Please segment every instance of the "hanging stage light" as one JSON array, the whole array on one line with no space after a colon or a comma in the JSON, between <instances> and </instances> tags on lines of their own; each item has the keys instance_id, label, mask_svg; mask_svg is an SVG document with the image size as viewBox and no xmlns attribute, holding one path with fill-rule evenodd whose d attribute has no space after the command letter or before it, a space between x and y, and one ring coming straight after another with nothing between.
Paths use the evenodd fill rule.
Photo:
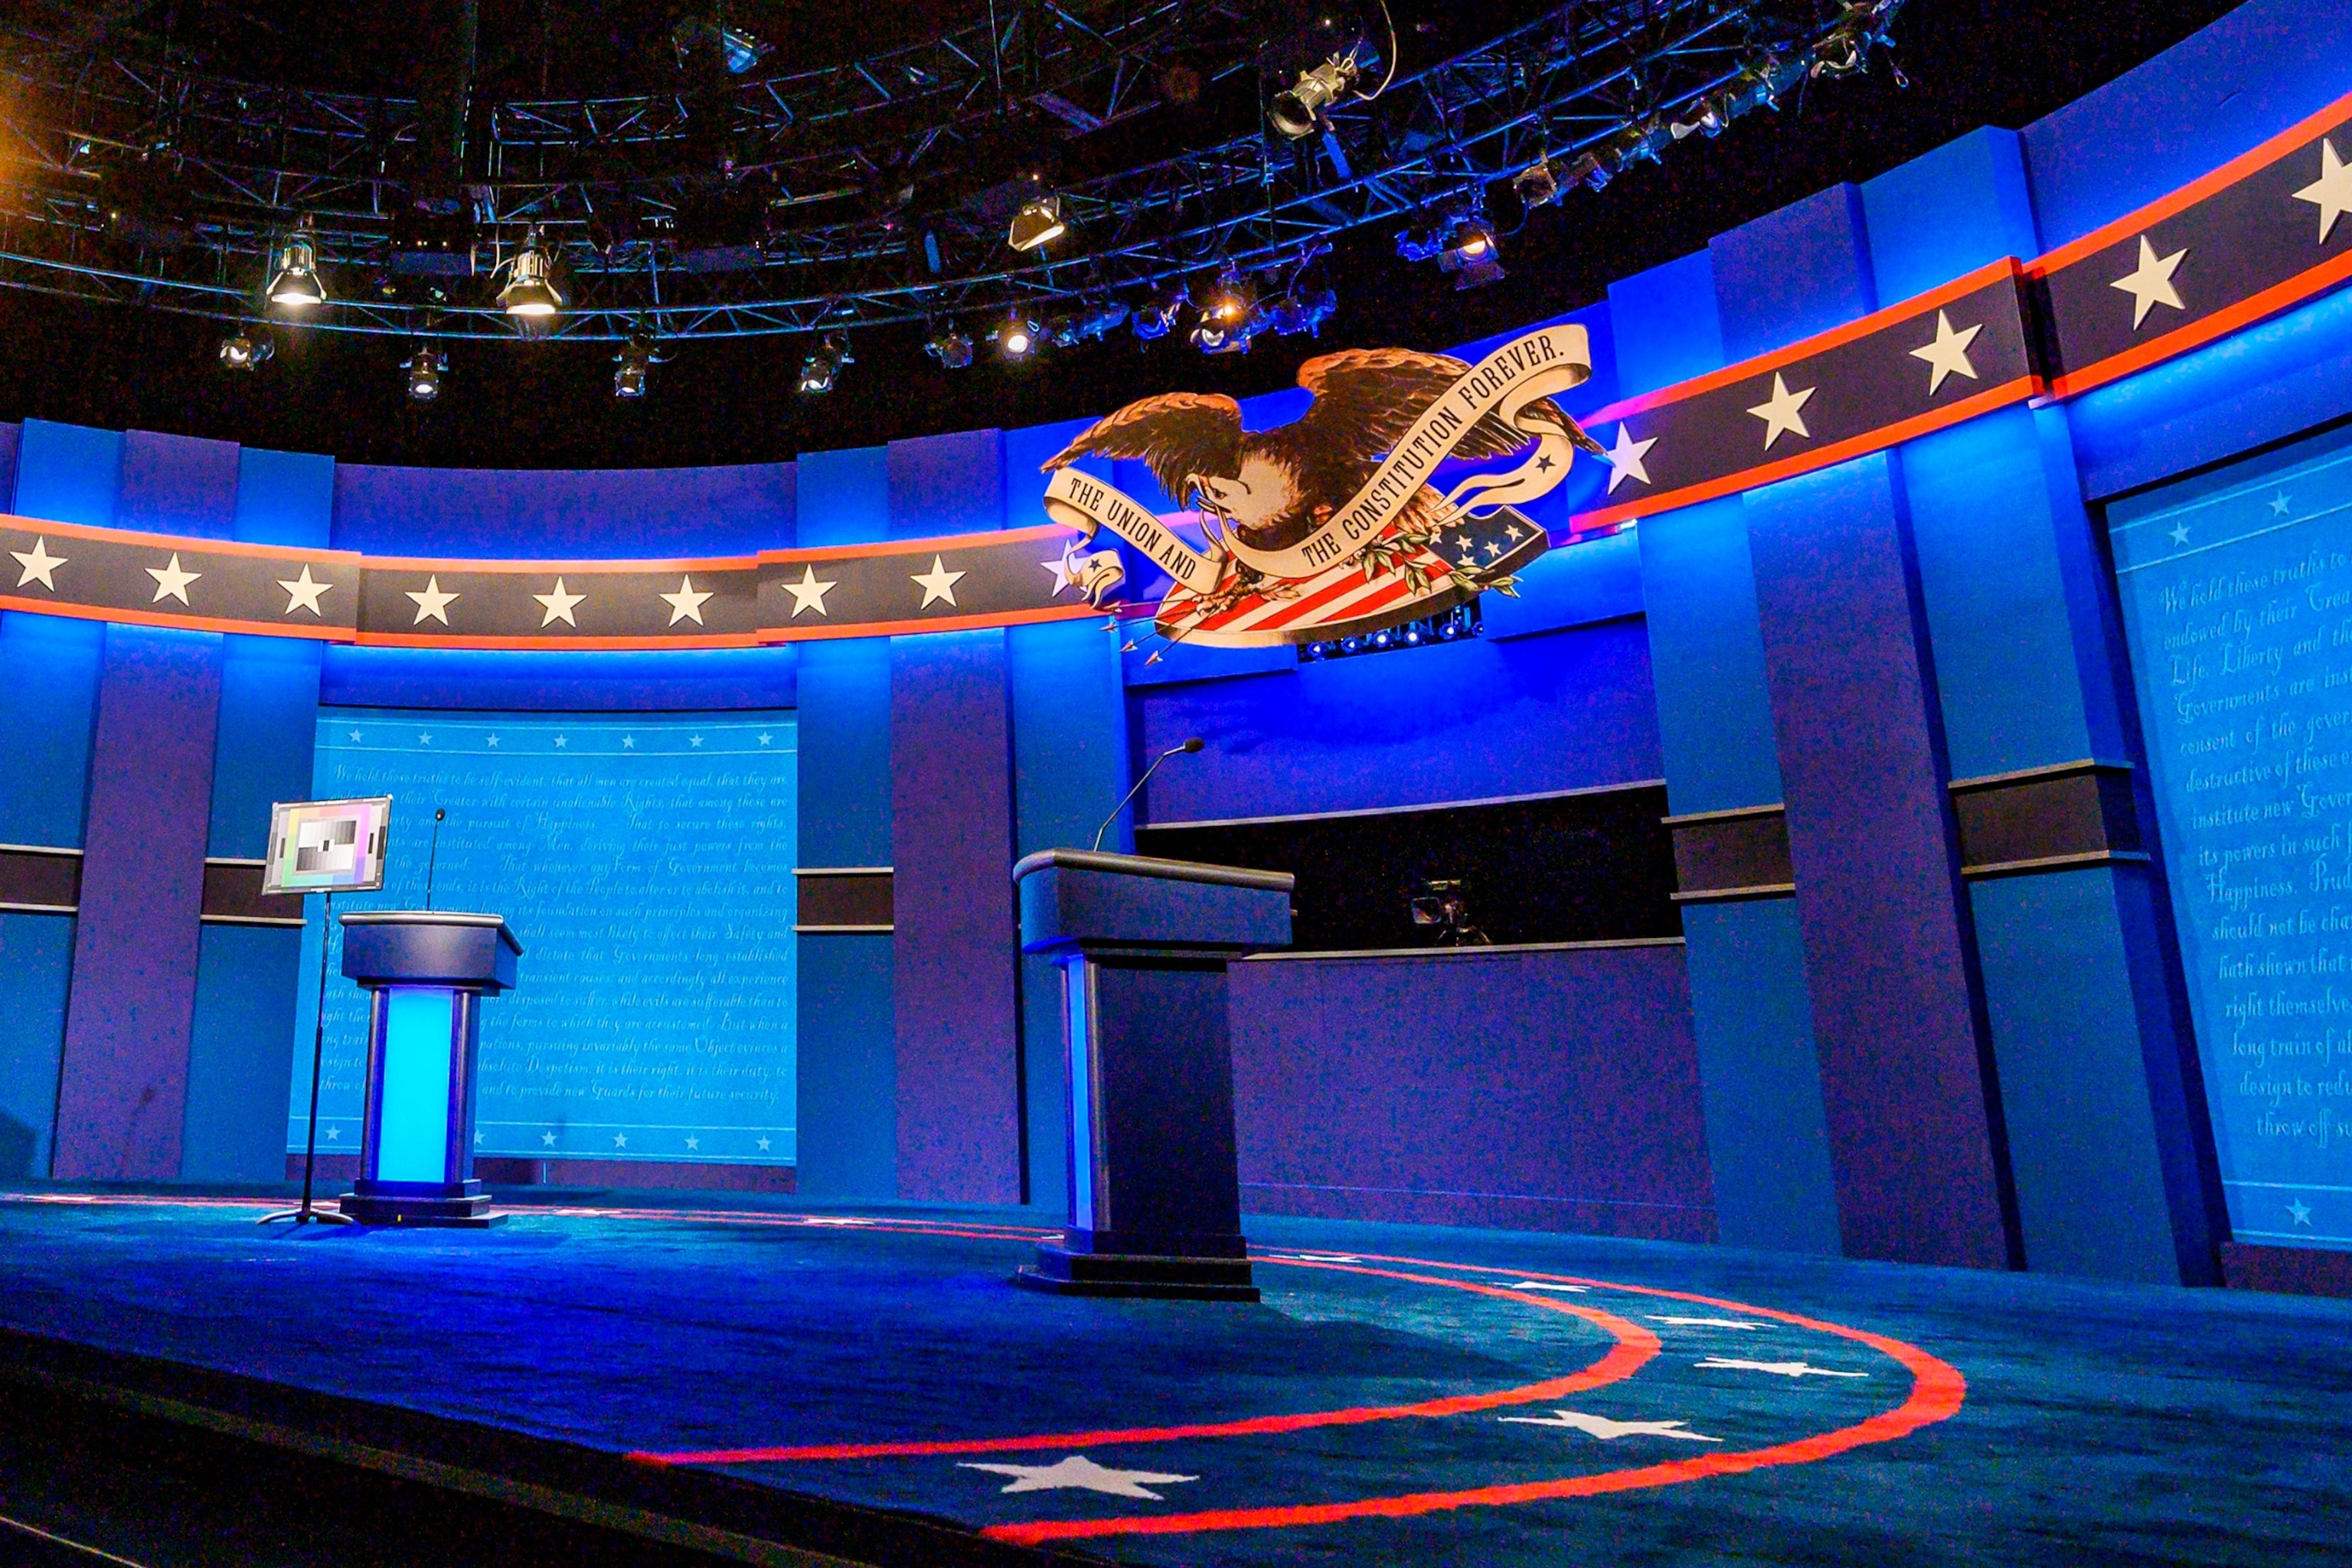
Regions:
<instances>
[{"instance_id":1,"label":"hanging stage light","mask_svg":"<svg viewBox=\"0 0 2352 1568\"><path fill-rule=\"evenodd\" d=\"M1058 195L1047 195L1028 201L1014 215L1008 232L1008 244L1017 251L1027 252L1037 248L1064 235L1067 227Z\"/></svg>"},{"instance_id":2,"label":"hanging stage light","mask_svg":"<svg viewBox=\"0 0 2352 1568\"><path fill-rule=\"evenodd\" d=\"M1396 237L1396 250L1400 258L1409 262L1423 262L1439 258L1446 251L1448 228L1444 220L1425 216L1409 224Z\"/></svg>"},{"instance_id":3,"label":"hanging stage light","mask_svg":"<svg viewBox=\"0 0 2352 1568\"><path fill-rule=\"evenodd\" d=\"M1438 258L1441 270L1454 275L1456 290L1483 286L1500 280L1507 275L1499 260L1499 243L1491 226L1482 218L1473 217L1463 220L1454 229L1449 243Z\"/></svg>"},{"instance_id":4,"label":"hanging stage light","mask_svg":"<svg viewBox=\"0 0 2352 1568\"><path fill-rule=\"evenodd\" d=\"M944 368L953 370L966 368L972 363L974 347L971 337L961 330L951 327L930 337L925 343L925 351L940 362Z\"/></svg>"},{"instance_id":5,"label":"hanging stage light","mask_svg":"<svg viewBox=\"0 0 2352 1568\"><path fill-rule=\"evenodd\" d=\"M992 336L1000 356L1004 360L1016 362L1027 358L1034 351L1036 342L1036 325L1017 309L994 329Z\"/></svg>"},{"instance_id":6,"label":"hanging stage light","mask_svg":"<svg viewBox=\"0 0 2352 1568\"><path fill-rule=\"evenodd\" d=\"M631 400L642 398L648 392L650 368L665 360L657 352L656 341L650 331L641 329L632 332L615 356L614 395L617 399Z\"/></svg>"},{"instance_id":7,"label":"hanging stage light","mask_svg":"<svg viewBox=\"0 0 2352 1568\"><path fill-rule=\"evenodd\" d=\"M274 268L265 294L271 303L299 310L322 305L328 298L319 270L309 219L304 218L277 253Z\"/></svg>"},{"instance_id":8,"label":"hanging stage light","mask_svg":"<svg viewBox=\"0 0 2352 1568\"><path fill-rule=\"evenodd\" d=\"M841 369L854 361L845 342L836 335L827 334L803 362L797 381L797 388L803 394L820 395L831 392Z\"/></svg>"},{"instance_id":9,"label":"hanging stage light","mask_svg":"<svg viewBox=\"0 0 2352 1568\"><path fill-rule=\"evenodd\" d=\"M420 345L403 363L408 396L419 404L437 401L446 366L446 354L428 346Z\"/></svg>"},{"instance_id":10,"label":"hanging stage light","mask_svg":"<svg viewBox=\"0 0 2352 1568\"><path fill-rule=\"evenodd\" d=\"M1292 87L1276 95L1269 107L1268 118L1275 129L1286 138L1298 141L1315 133L1323 122L1323 110L1353 90L1360 70L1353 50L1344 55L1334 55L1311 68L1302 70Z\"/></svg>"},{"instance_id":11,"label":"hanging stage light","mask_svg":"<svg viewBox=\"0 0 2352 1568\"><path fill-rule=\"evenodd\" d=\"M251 372L268 361L274 353L274 344L267 333L241 328L236 333L223 338L218 347L218 360L224 369Z\"/></svg>"},{"instance_id":12,"label":"hanging stage light","mask_svg":"<svg viewBox=\"0 0 2352 1568\"><path fill-rule=\"evenodd\" d=\"M552 256L542 247L541 232L535 225L528 231L524 245L504 264L510 276L497 298L507 314L530 321L551 317L562 309L566 301L553 280Z\"/></svg>"},{"instance_id":13,"label":"hanging stage light","mask_svg":"<svg viewBox=\"0 0 2352 1568\"><path fill-rule=\"evenodd\" d=\"M1532 209L1558 202L1560 193L1560 182L1546 158L1538 161L1510 178L1509 186L1524 208Z\"/></svg>"},{"instance_id":14,"label":"hanging stage light","mask_svg":"<svg viewBox=\"0 0 2352 1568\"><path fill-rule=\"evenodd\" d=\"M1248 319L1254 301L1253 294L1237 268L1228 262L1199 300L1199 309L1205 323L1229 331Z\"/></svg>"},{"instance_id":15,"label":"hanging stage light","mask_svg":"<svg viewBox=\"0 0 2352 1568\"><path fill-rule=\"evenodd\" d=\"M1154 289L1134 310L1131 317L1131 328L1138 338L1148 342L1166 337L1172 329L1187 301L1185 292L1170 285Z\"/></svg>"}]
</instances>

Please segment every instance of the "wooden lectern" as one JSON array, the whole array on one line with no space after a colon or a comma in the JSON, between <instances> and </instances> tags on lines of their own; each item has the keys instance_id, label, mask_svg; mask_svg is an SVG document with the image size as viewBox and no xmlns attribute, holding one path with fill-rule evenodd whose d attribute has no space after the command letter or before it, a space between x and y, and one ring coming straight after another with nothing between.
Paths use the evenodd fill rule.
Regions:
<instances>
[{"instance_id":1,"label":"wooden lectern","mask_svg":"<svg viewBox=\"0 0 2352 1568\"><path fill-rule=\"evenodd\" d=\"M1068 1227L1016 1276L1021 1285L1064 1294L1258 1300L1241 1231L1227 999L1227 963L1234 956L1290 942L1289 874L1061 848L1029 856L1015 866L1024 951L1053 956L1062 967L1069 1133Z\"/></svg>"},{"instance_id":2,"label":"wooden lectern","mask_svg":"<svg viewBox=\"0 0 2352 1568\"><path fill-rule=\"evenodd\" d=\"M371 911L343 914L342 973L370 992L369 1048L360 1176L339 1208L362 1225L484 1227L503 1218L487 1212L492 1200L472 1173L479 1000L514 986L521 946L499 915L433 911Z\"/></svg>"}]
</instances>

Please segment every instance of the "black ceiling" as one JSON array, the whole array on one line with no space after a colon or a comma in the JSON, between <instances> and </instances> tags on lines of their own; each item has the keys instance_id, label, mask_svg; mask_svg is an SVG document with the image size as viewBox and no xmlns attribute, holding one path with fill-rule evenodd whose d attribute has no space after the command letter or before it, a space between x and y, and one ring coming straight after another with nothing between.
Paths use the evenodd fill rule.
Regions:
<instances>
[{"instance_id":1,"label":"black ceiling","mask_svg":"<svg viewBox=\"0 0 2352 1568\"><path fill-rule=\"evenodd\" d=\"M2032 6L2007 0L1914 0L1895 30L1910 87L1899 89L1882 67L1739 123L1719 140L1676 147L1664 162L1538 212L1507 247L1506 281L1461 294L1433 267L1399 262L1386 232L1347 237L1332 258L1341 303L1319 339L1260 337L1251 354L1209 358L1173 338L1146 346L1127 335L1012 368L982 362L948 373L921 353L919 331L869 329L852 342L856 360L823 397L793 390L805 340L758 338L680 343L636 404L613 398L609 346L545 342L452 343L445 394L429 407L410 404L396 367L407 346L395 339L280 331L277 360L250 376L215 368L218 324L138 308L97 306L0 289L0 419L43 418L208 436L360 461L482 467L628 467L759 461L953 429L1022 426L1097 414L1136 396L1175 388L1247 395L1288 385L1300 360L1337 347L1389 343L1439 349L1601 299L1609 281L1701 247L1711 236L1843 179L1866 179L1979 125L2021 126L2142 61L2231 8L2221 0L2075 0ZM215 68L310 85L398 91L425 6L292 7L192 0L177 5L0 5L0 16L46 30L129 28L196 47ZM481 0L484 58L501 92L535 91L542 68L562 92L640 86L663 68L671 5ZM779 44L775 62L816 64L908 40L978 8L928 0L866 7L764 0L735 9Z\"/></svg>"}]
</instances>

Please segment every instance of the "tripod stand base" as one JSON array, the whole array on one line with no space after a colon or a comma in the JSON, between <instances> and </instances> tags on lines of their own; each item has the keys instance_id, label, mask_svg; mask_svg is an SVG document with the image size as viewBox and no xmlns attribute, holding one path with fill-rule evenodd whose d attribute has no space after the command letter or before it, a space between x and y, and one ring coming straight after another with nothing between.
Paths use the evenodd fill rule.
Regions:
<instances>
[{"instance_id":1,"label":"tripod stand base","mask_svg":"<svg viewBox=\"0 0 2352 1568\"><path fill-rule=\"evenodd\" d=\"M276 1211L259 1217L255 1223L263 1226L284 1219L297 1224L314 1223L327 1225L350 1225L357 1223L349 1216L334 1211L310 1207Z\"/></svg>"}]
</instances>

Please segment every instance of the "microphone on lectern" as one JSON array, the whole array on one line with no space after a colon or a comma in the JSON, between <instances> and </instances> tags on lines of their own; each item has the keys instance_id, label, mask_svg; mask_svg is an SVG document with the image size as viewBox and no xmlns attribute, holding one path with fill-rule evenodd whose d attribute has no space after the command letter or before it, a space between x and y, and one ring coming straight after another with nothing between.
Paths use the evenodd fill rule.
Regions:
<instances>
[{"instance_id":1,"label":"microphone on lectern","mask_svg":"<svg viewBox=\"0 0 2352 1568\"><path fill-rule=\"evenodd\" d=\"M433 817L434 824L428 856L428 864L425 900L425 909L429 911L433 906L433 893L435 868L437 861L437 839L441 825L446 818L446 808L436 807Z\"/></svg>"},{"instance_id":2,"label":"microphone on lectern","mask_svg":"<svg viewBox=\"0 0 2352 1568\"><path fill-rule=\"evenodd\" d=\"M1140 791L1160 765L1170 758L1178 754L1197 753L1204 749L1205 743L1201 737L1191 737L1160 753L1104 820L1094 837L1092 848L1098 852L1103 836L1118 814Z\"/></svg>"}]
</instances>

